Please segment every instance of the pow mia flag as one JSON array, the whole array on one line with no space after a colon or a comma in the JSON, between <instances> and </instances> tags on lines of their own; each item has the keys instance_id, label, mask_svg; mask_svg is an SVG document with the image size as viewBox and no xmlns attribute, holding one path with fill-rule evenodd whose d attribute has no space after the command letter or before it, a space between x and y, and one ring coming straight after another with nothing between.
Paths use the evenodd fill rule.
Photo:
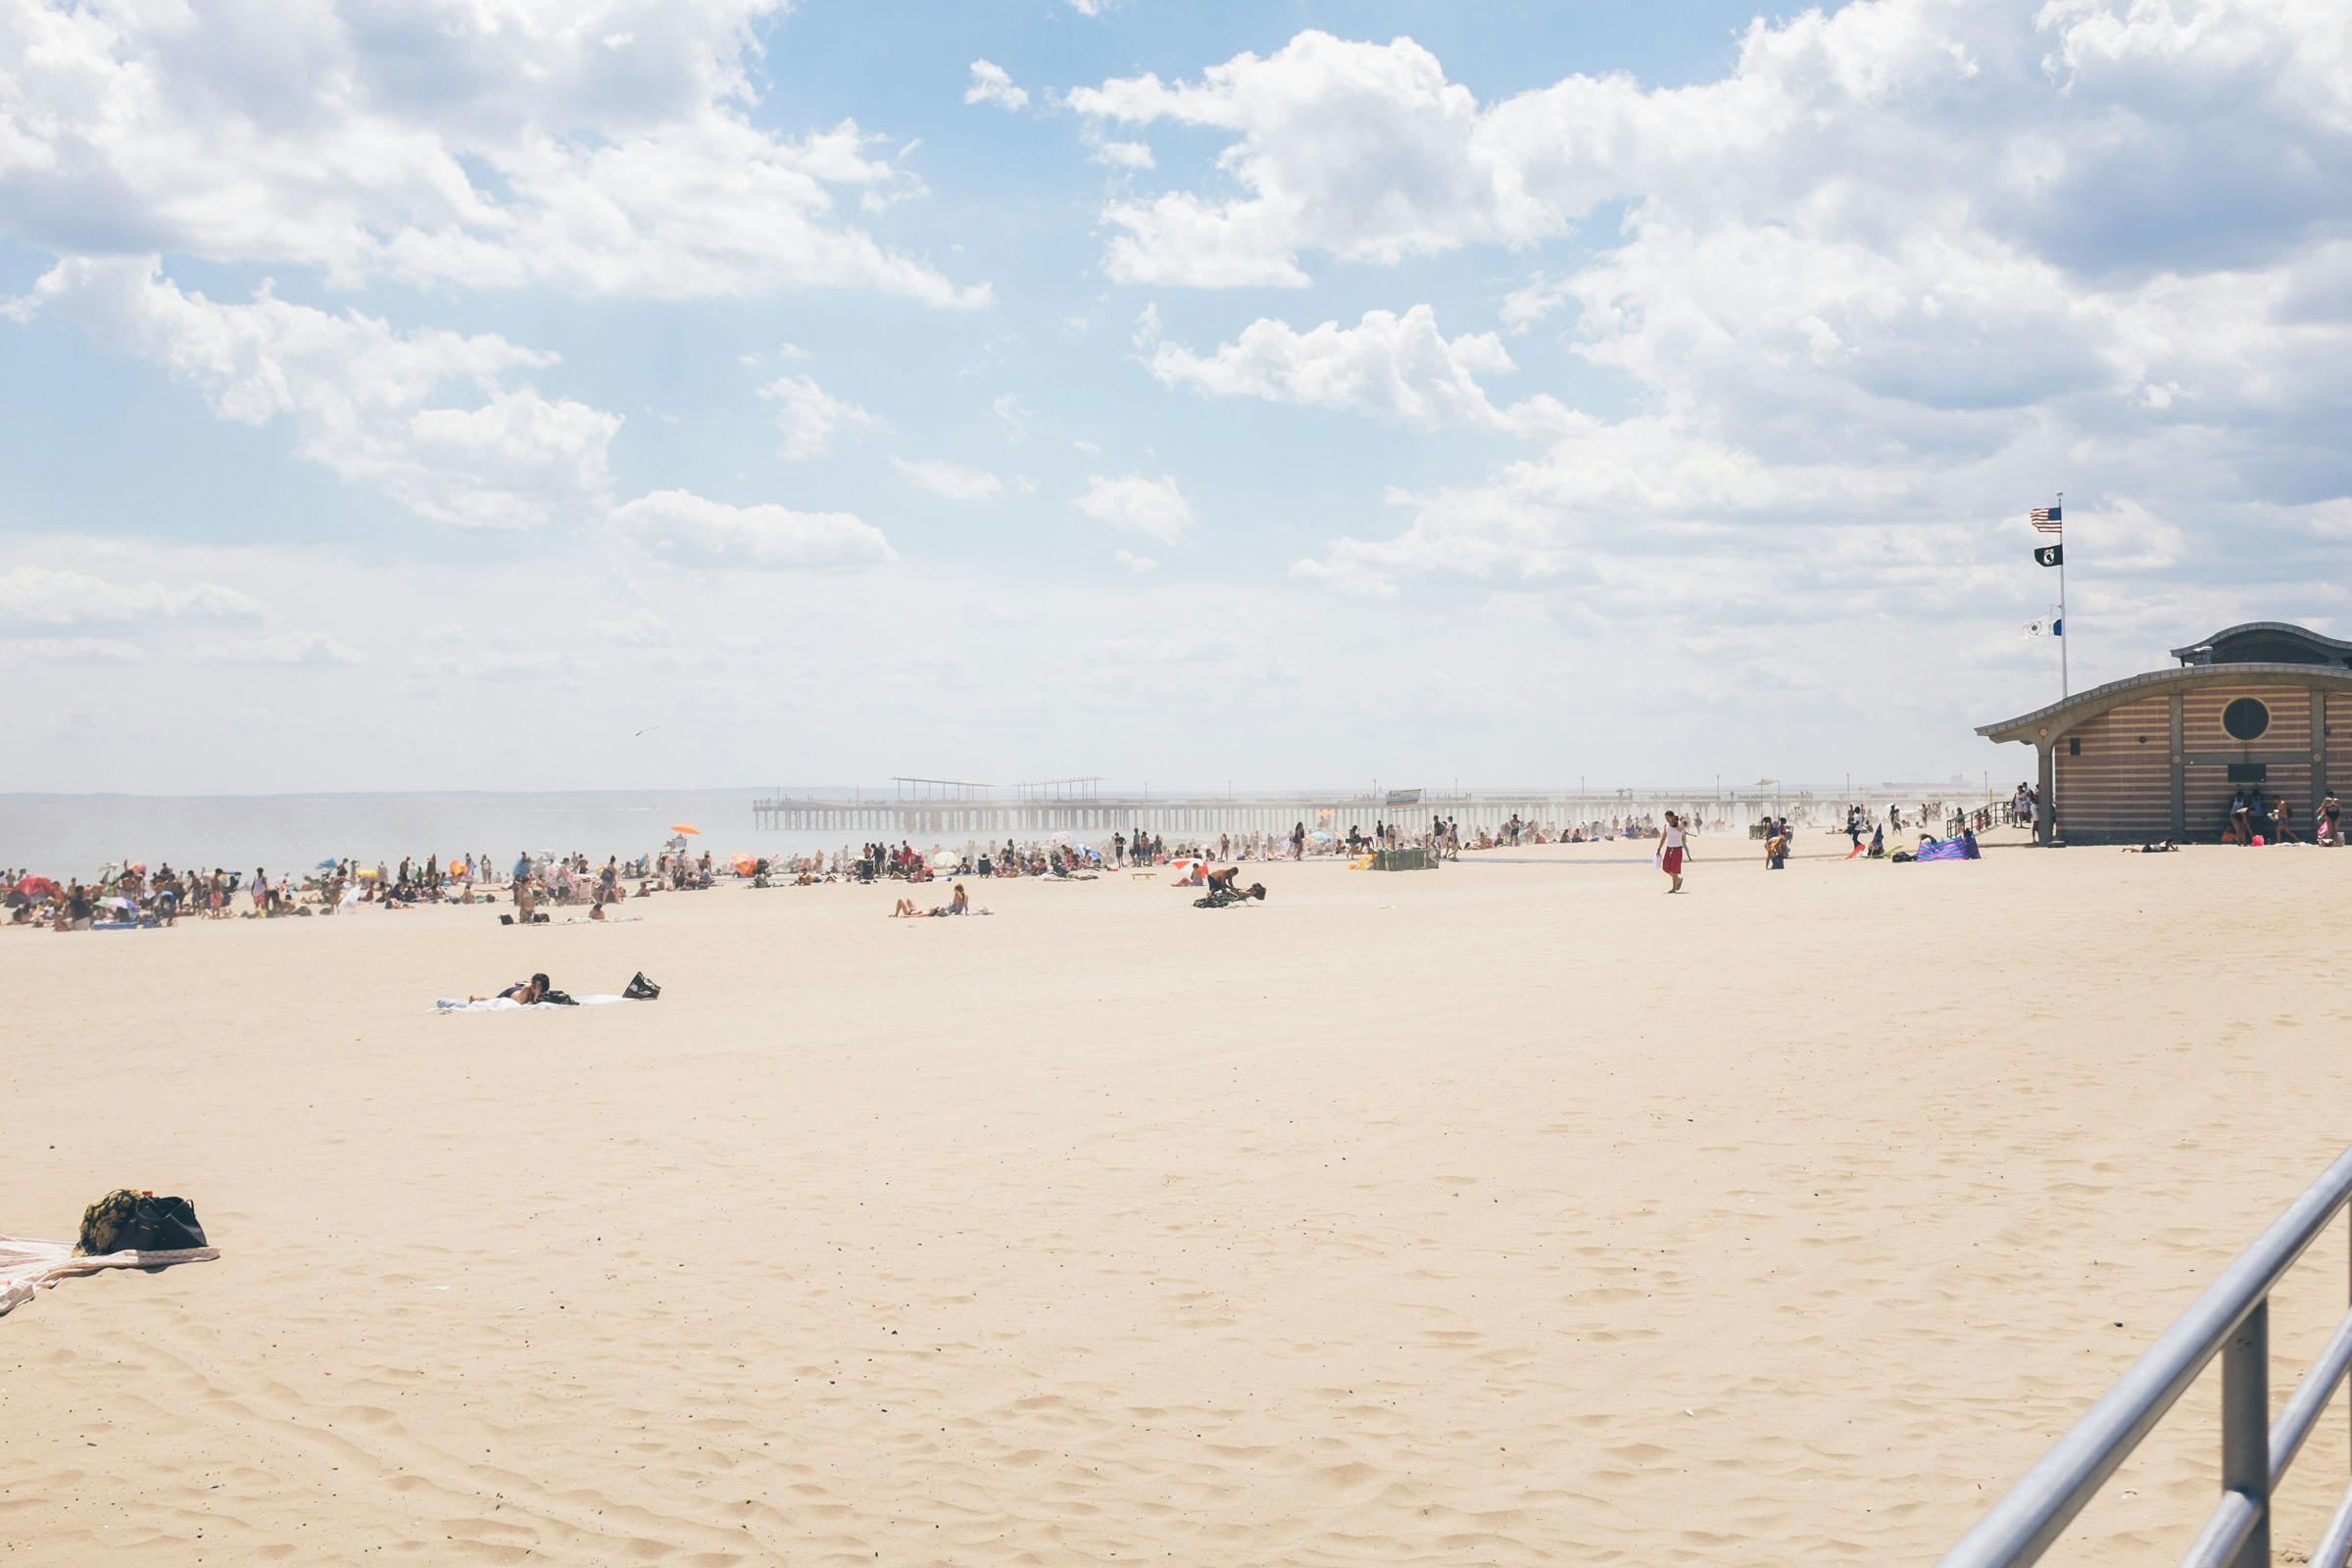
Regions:
<instances>
[{"instance_id":1,"label":"pow mia flag","mask_svg":"<svg viewBox=\"0 0 2352 1568\"><path fill-rule=\"evenodd\" d=\"M2063 557L2063 544L2034 548L2033 555L2038 564L2045 567L2052 567L2062 564Z\"/></svg>"}]
</instances>

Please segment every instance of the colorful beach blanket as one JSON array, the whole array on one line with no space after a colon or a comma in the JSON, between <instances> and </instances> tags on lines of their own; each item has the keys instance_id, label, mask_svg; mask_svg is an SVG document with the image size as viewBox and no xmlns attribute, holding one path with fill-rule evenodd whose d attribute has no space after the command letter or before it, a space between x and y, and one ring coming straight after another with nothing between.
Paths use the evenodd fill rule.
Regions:
<instances>
[{"instance_id":1,"label":"colorful beach blanket","mask_svg":"<svg viewBox=\"0 0 2352 1568\"><path fill-rule=\"evenodd\" d=\"M112 1268L155 1268L183 1262L219 1259L218 1248L144 1251L128 1250L94 1256L74 1256L72 1243L0 1237L0 1317L31 1298L37 1289L54 1288L62 1279Z\"/></svg>"},{"instance_id":2,"label":"colorful beach blanket","mask_svg":"<svg viewBox=\"0 0 2352 1568\"><path fill-rule=\"evenodd\" d=\"M1963 840L1953 839L1928 845L1918 850L1915 859L1922 862L1951 860L1960 860L1966 858L1966 845Z\"/></svg>"}]
</instances>

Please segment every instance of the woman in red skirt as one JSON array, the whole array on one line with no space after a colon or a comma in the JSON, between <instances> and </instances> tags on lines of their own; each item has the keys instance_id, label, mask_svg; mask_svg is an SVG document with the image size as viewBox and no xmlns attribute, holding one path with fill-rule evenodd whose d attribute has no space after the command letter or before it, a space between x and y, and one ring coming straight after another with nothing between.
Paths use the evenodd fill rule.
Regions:
<instances>
[{"instance_id":1,"label":"woman in red skirt","mask_svg":"<svg viewBox=\"0 0 2352 1568\"><path fill-rule=\"evenodd\" d=\"M1670 810L1665 813L1661 852L1659 861L1660 868L1671 878L1669 894L1683 891L1683 867L1688 855L1686 835L1676 813Z\"/></svg>"}]
</instances>

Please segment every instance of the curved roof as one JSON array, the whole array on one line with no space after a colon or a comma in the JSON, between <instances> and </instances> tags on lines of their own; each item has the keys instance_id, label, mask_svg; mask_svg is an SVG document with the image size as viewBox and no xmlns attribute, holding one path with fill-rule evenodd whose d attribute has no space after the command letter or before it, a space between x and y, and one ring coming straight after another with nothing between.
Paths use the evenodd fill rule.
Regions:
<instances>
[{"instance_id":1,"label":"curved roof","mask_svg":"<svg viewBox=\"0 0 2352 1568\"><path fill-rule=\"evenodd\" d=\"M2033 745L2039 739L2053 739L2113 709L2150 696L2213 685L2288 683L2325 686L2352 693L2352 668L2306 663L2267 662L2199 664L2134 676L2097 686L2017 717L1978 727L1976 732L1998 743L2015 741Z\"/></svg>"},{"instance_id":2,"label":"curved roof","mask_svg":"<svg viewBox=\"0 0 2352 1568\"><path fill-rule=\"evenodd\" d=\"M2339 640L2292 623L2258 621L2232 625L2197 643L2171 650L2171 657L2187 663L2276 661L2233 661L2229 656L2230 644L2258 644L2257 653L2274 652L2282 645L2308 655L2292 662L2329 664L2352 663L2352 641Z\"/></svg>"}]
</instances>

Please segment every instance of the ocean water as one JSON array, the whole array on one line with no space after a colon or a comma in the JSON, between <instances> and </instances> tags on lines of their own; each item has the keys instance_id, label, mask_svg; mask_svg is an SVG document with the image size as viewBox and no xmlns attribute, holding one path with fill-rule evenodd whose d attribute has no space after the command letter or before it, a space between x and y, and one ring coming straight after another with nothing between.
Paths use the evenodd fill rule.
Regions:
<instances>
[{"instance_id":1,"label":"ocean water","mask_svg":"<svg viewBox=\"0 0 2352 1568\"><path fill-rule=\"evenodd\" d=\"M702 829L690 843L723 858L739 851L765 856L841 848L808 835L755 830L751 802L772 791L749 787L738 790L494 794L488 793L189 797L0 795L0 864L61 877L87 877L106 864L134 860L182 867L291 870L349 856L368 863L486 854L496 865L510 865L519 852L633 857L658 850L677 822Z\"/></svg>"}]
</instances>

